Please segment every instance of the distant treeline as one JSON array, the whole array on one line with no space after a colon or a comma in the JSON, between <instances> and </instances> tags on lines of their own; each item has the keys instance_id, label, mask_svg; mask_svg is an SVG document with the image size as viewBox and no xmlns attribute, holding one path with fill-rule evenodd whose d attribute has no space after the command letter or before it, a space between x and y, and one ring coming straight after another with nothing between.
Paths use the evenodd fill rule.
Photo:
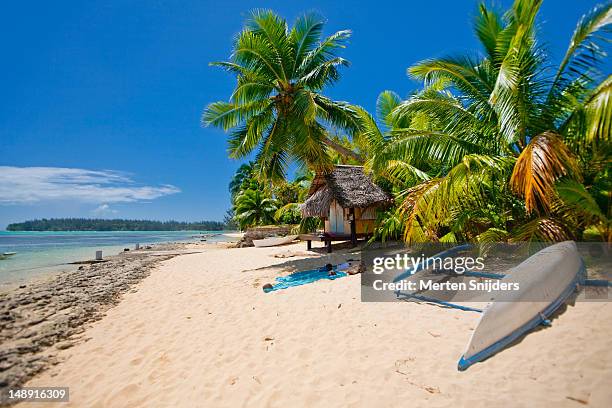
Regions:
<instances>
[{"instance_id":1,"label":"distant treeline","mask_svg":"<svg viewBox=\"0 0 612 408\"><path fill-rule=\"evenodd\" d=\"M75 218L60 218L56 219L39 219L17 223L10 224L6 227L8 231L178 231L189 230L216 231L225 229L225 223L216 221L187 222L169 221L132 220L120 219L97 219Z\"/></svg>"}]
</instances>

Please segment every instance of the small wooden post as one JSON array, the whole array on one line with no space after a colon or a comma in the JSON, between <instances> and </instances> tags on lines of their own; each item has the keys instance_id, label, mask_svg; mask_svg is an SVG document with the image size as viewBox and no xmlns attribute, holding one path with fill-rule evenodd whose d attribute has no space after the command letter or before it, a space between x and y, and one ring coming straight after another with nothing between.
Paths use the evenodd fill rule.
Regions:
<instances>
[{"instance_id":1,"label":"small wooden post","mask_svg":"<svg viewBox=\"0 0 612 408\"><path fill-rule=\"evenodd\" d=\"M95 256L95 260L100 261L98 260L102 260L102 250L98 250L97 252L96 250Z\"/></svg>"},{"instance_id":2,"label":"small wooden post","mask_svg":"<svg viewBox=\"0 0 612 408\"><path fill-rule=\"evenodd\" d=\"M353 246L357 246L356 225L355 214L355 210L354 208L350 208L349 210L350 226L351 242Z\"/></svg>"},{"instance_id":3,"label":"small wooden post","mask_svg":"<svg viewBox=\"0 0 612 408\"><path fill-rule=\"evenodd\" d=\"M332 243L331 239L330 239L326 241L327 251L329 253L333 252L332 251Z\"/></svg>"},{"instance_id":4,"label":"small wooden post","mask_svg":"<svg viewBox=\"0 0 612 408\"><path fill-rule=\"evenodd\" d=\"M307 250L311 250L312 248L312 242L311 240L307 240Z\"/></svg>"}]
</instances>

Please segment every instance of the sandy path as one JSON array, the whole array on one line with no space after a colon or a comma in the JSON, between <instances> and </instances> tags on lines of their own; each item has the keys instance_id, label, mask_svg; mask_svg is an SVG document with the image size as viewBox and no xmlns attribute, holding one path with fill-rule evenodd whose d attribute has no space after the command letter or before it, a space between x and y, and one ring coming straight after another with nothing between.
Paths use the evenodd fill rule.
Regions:
<instances>
[{"instance_id":1,"label":"sandy path","mask_svg":"<svg viewBox=\"0 0 612 408\"><path fill-rule=\"evenodd\" d=\"M530 334L522 342L461 374L455 367L478 317L475 313L444 309L433 306L407 303L369 304L360 303L359 276L321 282L267 294L253 284L272 281L272 270L250 270L274 263L291 262L295 259L274 259L270 254L288 249L244 248L181 256L165 262L102 319L85 332L92 339L60 353L67 360L32 380L27 386L70 386L71 407L261 407L376 407L414 406L441 407L452 406L489 407L578 406L607 407L612 405L611 375L612 371L612 306L608 303L578 303L553 321L553 327Z\"/></svg>"}]
</instances>

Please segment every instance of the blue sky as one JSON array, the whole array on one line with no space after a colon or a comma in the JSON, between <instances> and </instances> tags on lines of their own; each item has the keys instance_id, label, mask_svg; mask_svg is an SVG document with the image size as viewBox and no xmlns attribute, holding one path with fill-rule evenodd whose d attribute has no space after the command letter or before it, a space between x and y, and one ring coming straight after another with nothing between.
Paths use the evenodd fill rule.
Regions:
<instances>
[{"instance_id":1,"label":"blue sky","mask_svg":"<svg viewBox=\"0 0 612 408\"><path fill-rule=\"evenodd\" d=\"M8 223L38 217L109 217L186 220L221 219L229 206L227 185L239 162L227 159L225 136L220 130L200 127L200 114L207 103L228 98L234 83L228 74L208 66L208 62L228 58L233 35L240 30L247 10L258 7L272 8L291 21L303 11L316 10L328 19L327 32L349 28L354 34L343 55L353 63L336 86L326 91L328 95L373 109L377 94L388 88L404 96L419 85L406 77L406 68L421 59L478 49L471 25L477 1L375 2L314 1L303 3L282 1L264 2L228 1L158 1L40 2L21 1L5 3L0 18L2 61L0 68L3 92L0 108L0 229ZM578 18L598 2L594 1L545 0L540 14L541 34L554 61L561 59ZM497 1L504 8L512 2Z\"/></svg>"}]
</instances>

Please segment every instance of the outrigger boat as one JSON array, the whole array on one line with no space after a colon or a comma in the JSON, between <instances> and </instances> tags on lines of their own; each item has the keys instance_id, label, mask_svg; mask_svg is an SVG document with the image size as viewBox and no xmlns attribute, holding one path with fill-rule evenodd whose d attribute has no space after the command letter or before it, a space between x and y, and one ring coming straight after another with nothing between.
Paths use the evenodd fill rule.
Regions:
<instances>
[{"instance_id":1,"label":"outrigger boat","mask_svg":"<svg viewBox=\"0 0 612 408\"><path fill-rule=\"evenodd\" d=\"M5 252L1 254L0 255L0 260L7 259L7 258L16 254L16 252Z\"/></svg>"},{"instance_id":2,"label":"outrigger boat","mask_svg":"<svg viewBox=\"0 0 612 408\"><path fill-rule=\"evenodd\" d=\"M491 302L484 310L465 351L458 364L458 370L464 370L473 364L483 360L498 352L523 335L542 324L550 325L548 318L585 282L587 273L574 241L566 241L543 249L508 271L508 272L499 282L518 282L521 289L504 295L503 300Z\"/></svg>"}]
</instances>

